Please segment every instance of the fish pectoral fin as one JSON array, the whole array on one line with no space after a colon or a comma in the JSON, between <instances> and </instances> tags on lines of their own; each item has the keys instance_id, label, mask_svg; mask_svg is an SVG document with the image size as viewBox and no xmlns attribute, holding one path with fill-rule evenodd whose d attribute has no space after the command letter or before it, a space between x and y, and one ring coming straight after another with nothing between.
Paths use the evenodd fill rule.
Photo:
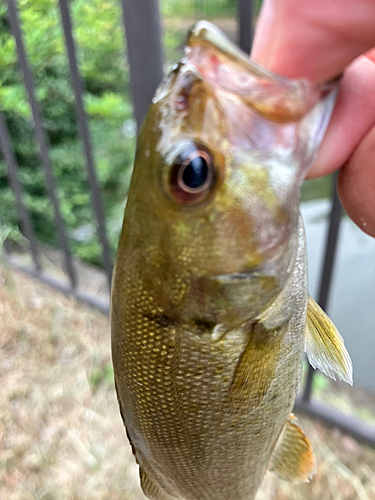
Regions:
<instances>
[{"instance_id":1,"label":"fish pectoral fin","mask_svg":"<svg viewBox=\"0 0 375 500\"><path fill-rule=\"evenodd\" d=\"M161 487L155 482L151 480L143 468L140 467L139 474L140 472L140 477L141 487L145 495L151 500L176 500L176 498L171 496L167 493L165 493Z\"/></svg>"},{"instance_id":2,"label":"fish pectoral fin","mask_svg":"<svg viewBox=\"0 0 375 500\"><path fill-rule=\"evenodd\" d=\"M353 372L351 359L345 347L343 339L331 320L315 301L309 296L307 315L306 332L306 354L311 365L314 369L318 368L323 373L334 380L338 379L353 385Z\"/></svg>"},{"instance_id":3,"label":"fish pectoral fin","mask_svg":"<svg viewBox=\"0 0 375 500\"><path fill-rule=\"evenodd\" d=\"M301 428L298 426L296 417L292 413L288 419L272 456L269 470L282 479L292 482L309 482L316 471L315 460L311 444Z\"/></svg>"},{"instance_id":4,"label":"fish pectoral fin","mask_svg":"<svg viewBox=\"0 0 375 500\"><path fill-rule=\"evenodd\" d=\"M253 408L259 406L266 395L274 378L278 361L281 351L282 342L286 329L285 325L270 331L266 330L261 323L257 323L253 331L249 333L249 340L245 349L240 358L236 368L229 392L229 405L231 413L237 413L246 414Z\"/></svg>"}]
</instances>

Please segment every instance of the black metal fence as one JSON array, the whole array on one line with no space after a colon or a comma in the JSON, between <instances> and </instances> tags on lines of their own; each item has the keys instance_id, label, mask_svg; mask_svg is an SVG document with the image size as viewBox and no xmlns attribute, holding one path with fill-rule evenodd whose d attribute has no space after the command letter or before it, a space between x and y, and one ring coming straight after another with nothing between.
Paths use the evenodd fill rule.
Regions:
<instances>
[{"instance_id":1,"label":"black metal fence","mask_svg":"<svg viewBox=\"0 0 375 500\"><path fill-rule=\"evenodd\" d=\"M16 207L21 231L28 241L33 264L27 265L15 264L10 254L8 260L19 269L52 286L100 309L105 313L109 313L109 301L100 299L93 294L85 293L80 289L65 227L56 193L56 184L49 155L48 136L44 127L40 107L37 99L34 78L26 52L17 8L16 0L6 0L8 20L16 43L17 56L33 118L35 138L40 158L40 164L44 171L50 200L53 207L55 223L59 246L63 253L68 281L63 281L55 278L43 268L38 244L28 211L25 205L23 188L19 176L19 171L8 127L0 107L0 147L8 169L10 183L15 195ZM121 0L127 48L135 113L138 126L142 123L155 90L163 75L163 53L162 36L158 0ZM112 277L112 265L100 190L97 179L95 164L87 118L83 100L83 85L78 66L69 5L69 0L59 0L59 7L75 100L76 116L86 162L87 175L93 209L95 214L97 233L102 249L102 261L109 289ZM297 409L351 434L359 440L375 447L375 429L359 420L345 415L331 407L323 405L315 400L312 394L314 371L310 366L302 395L296 404ZM319 302L323 309L327 309L342 211L336 192L336 178L334 178L332 193L332 206L326 240L325 258L320 281ZM251 48L253 19L253 3L249 0L238 0L238 40L241 47L249 54Z\"/></svg>"}]
</instances>

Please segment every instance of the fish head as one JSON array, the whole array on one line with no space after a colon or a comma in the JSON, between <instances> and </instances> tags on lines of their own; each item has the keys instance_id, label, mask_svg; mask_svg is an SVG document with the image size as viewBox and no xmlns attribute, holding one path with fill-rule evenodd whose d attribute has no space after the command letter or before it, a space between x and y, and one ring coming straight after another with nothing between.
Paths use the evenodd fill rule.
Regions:
<instances>
[{"instance_id":1,"label":"fish head","mask_svg":"<svg viewBox=\"0 0 375 500\"><path fill-rule=\"evenodd\" d=\"M269 73L252 62L216 28L206 22L200 22L192 29L183 60L176 65L158 89L139 138L135 167L127 208L127 218L133 222L133 253L142 249L145 270L154 269L149 286L159 283L159 295L175 311L188 322L197 317L216 324L247 319L259 315L284 287L293 266L297 243L299 188L323 136L334 103L335 85L315 86L306 81L285 79Z\"/></svg>"}]
</instances>

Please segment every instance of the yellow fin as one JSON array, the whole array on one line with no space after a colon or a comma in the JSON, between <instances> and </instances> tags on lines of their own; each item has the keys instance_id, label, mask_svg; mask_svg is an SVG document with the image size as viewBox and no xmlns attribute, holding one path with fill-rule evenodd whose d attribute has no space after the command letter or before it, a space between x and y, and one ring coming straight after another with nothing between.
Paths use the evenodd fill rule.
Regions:
<instances>
[{"instance_id":1,"label":"yellow fin","mask_svg":"<svg viewBox=\"0 0 375 500\"><path fill-rule=\"evenodd\" d=\"M237 365L230 388L229 395L230 412L246 414L254 407L259 406L263 399L265 397L274 378L278 360L281 352L281 347L286 328L285 324L274 330L266 330L260 321L253 325L252 330L249 334L249 341Z\"/></svg>"},{"instance_id":2,"label":"yellow fin","mask_svg":"<svg viewBox=\"0 0 375 500\"><path fill-rule=\"evenodd\" d=\"M147 474L144 469L140 468L140 476L141 486L144 493L150 500L176 500L176 498L171 496L163 491L161 487L151 480Z\"/></svg>"},{"instance_id":3,"label":"yellow fin","mask_svg":"<svg viewBox=\"0 0 375 500\"><path fill-rule=\"evenodd\" d=\"M331 320L315 301L309 296L307 315L306 334L306 354L311 365L314 369L318 368L323 373L334 380L338 379L353 385L353 372L351 359L344 345L344 341Z\"/></svg>"},{"instance_id":4,"label":"yellow fin","mask_svg":"<svg viewBox=\"0 0 375 500\"><path fill-rule=\"evenodd\" d=\"M302 429L298 426L296 417L292 413L288 419L271 459L271 464L269 470L274 473L282 479L293 482L309 482L316 471L316 466L312 446Z\"/></svg>"}]
</instances>

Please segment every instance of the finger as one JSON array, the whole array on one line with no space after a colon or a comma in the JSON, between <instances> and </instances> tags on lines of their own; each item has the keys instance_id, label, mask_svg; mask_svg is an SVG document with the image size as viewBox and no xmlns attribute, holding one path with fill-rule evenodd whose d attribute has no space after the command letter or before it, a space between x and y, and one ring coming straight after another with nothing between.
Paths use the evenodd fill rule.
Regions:
<instances>
[{"instance_id":1,"label":"finger","mask_svg":"<svg viewBox=\"0 0 375 500\"><path fill-rule=\"evenodd\" d=\"M346 71L341 85L335 109L316 160L309 172L307 178L313 178L328 174L336 170L346 163L361 140L375 123L375 63L367 57L363 56L353 62Z\"/></svg>"},{"instance_id":2,"label":"finger","mask_svg":"<svg viewBox=\"0 0 375 500\"><path fill-rule=\"evenodd\" d=\"M340 171L338 182L338 188L339 196L344 208L353 221L365 232L370 235L375 237L375 125L362 141L349 161Z\"/></svg>"},{"instance_id":3,"label":"finger","mask_svg":"<svg viewBox=\"0 0 375 500\"><path fill-rule=\"evenodd\" d=\"M306 1L296 0L265 0L261 13L255 36L252 54L252 58L272 71L290 77L305 77L317 82L327 81L341 73L347 65L357 57L375 45L375 0L310 0Z\"/></svg>"}]
</instances>

